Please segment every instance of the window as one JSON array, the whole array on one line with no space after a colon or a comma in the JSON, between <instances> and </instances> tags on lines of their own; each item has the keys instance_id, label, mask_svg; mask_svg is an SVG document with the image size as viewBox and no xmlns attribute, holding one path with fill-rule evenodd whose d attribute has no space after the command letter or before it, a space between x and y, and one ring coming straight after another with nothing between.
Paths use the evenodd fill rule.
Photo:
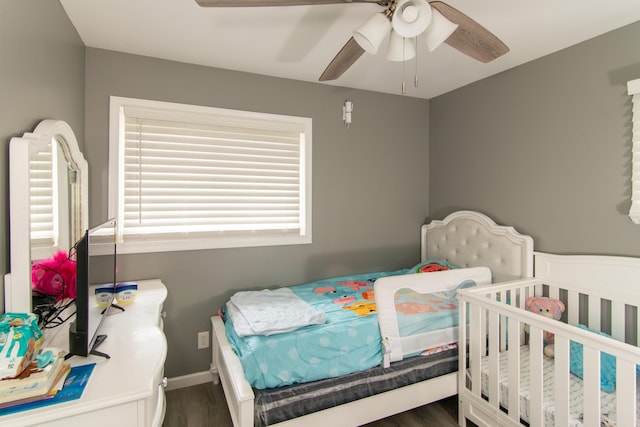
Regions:
<instances>
[{"instance_id":1,"label":"window","mask_svg":"<svg viewBox=\"0 0 640 427\"><path fill-rule=\"evenodd\" d=\"M632 111L632 196L632 202L629 214L630 218L637 224L640 224L640 79L628 81L628 93L633 97L632 102L633 106Z\"/></svg>"},{"instance_id":2,"label":"window","mask_svg":"<svg viewBox=\"0 0 640 427\"><path fill-rule=\"evenodd\" d=\"M311 119L117 97L111 97L110 130L109 214L117 219L119 252L125 253L311 243Z\"/></svg>"}]
</instances>

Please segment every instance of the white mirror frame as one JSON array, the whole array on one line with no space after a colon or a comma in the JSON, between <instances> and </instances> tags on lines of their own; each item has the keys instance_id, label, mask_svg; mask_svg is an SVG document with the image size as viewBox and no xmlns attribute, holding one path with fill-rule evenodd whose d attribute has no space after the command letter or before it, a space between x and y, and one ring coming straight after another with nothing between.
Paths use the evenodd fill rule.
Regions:
<instances>
[{"instance_id":1,"label":"white mirror frame","mask_svg":"<svg viewBox=\"0 0 640 427\"><path fill-rule=\"evenodd\" d=\"M30 159L32 155L48 147L50 142L55 139L62 149L69 167L77 171L74 189L70 194L71 206L70 242L75 242L81 237L88 225L88 165L80 150L74 132L66 122L58 120L42 120L32 132L25 132L22 137L13 137L10 142L9 173L10 185L10 234L11 273L5 276L5 312L32 312L31 273L31 241L30 198L29 184L30 178Z\"/></svg>"}]
</instances>

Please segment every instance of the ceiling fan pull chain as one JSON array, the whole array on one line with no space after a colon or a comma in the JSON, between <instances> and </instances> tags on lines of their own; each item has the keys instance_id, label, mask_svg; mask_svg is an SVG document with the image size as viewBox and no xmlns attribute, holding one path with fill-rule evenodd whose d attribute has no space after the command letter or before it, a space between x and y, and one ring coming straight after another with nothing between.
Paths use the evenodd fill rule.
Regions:
<instances>
[{"instance_id":1,"label":"ceiling fan pull chain","mask_svg":"<svg viewBox=\"0 0 640 427\"><path fill-rule=\"evenodd\" d=\"M415 45L416 56L415 59L415 66L414 81L414 85L417 89L419 85L418 78L418 52L417 41L417 37L412 39Z\"/></svg>"},{"instance_id":2,"label":"ceiling fan pull chain","mask_svg":"<svg viewBox=\"0 0 640 427\"><path fill-rule=\"evenodd\" d=\"M406 94L406 90L405 73L405 46L406 40L403 36L403 45L402 43L403 50L402 69L402 95Z\"/></svg>"}]
</instances>

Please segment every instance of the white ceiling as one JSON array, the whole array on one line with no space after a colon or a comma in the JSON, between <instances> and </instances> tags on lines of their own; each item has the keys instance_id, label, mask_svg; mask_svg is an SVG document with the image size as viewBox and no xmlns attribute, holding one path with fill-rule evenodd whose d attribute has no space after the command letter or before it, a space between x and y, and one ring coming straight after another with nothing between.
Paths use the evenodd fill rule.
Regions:
<instances>
[{"instance_id":1,"label":"white ceiling","mask_svg":"<svg viewBox=\"0 0 640 427\"><path fill-rule=\"evenodd\" d=\"M202 8L193 0L59 0L86 46L209 66L317 83L320 74L351 36L353 30L382 8L376 4L350 4L249 8ZM417 63L413 60L404 63L404 77L407 82L407 96L428 99L623 26L640 20L640 0L449 0L449 4L486 27L510 47L510 52L486 65L464 55L445 44L430 54L424 45L419 51ZM403 64L385 60L383 51L375 55L365 54L337 80L323 83L327 84L400 95L403 76ZM412 85L417 65L419 88Z\"/></svg>"}]
</instances>

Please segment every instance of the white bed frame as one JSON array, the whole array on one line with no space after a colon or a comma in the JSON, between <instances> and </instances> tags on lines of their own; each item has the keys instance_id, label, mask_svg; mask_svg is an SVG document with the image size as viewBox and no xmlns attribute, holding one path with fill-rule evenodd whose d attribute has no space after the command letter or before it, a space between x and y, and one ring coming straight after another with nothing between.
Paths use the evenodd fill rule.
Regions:
<instances>
[{"instance_id":1,"label":"white bed frame","mask_svg":"<svg viewBox=\"0 0 640 427\"><path fill-rule=\"evenodd\" d=\"M585 426L600 426L600 352L603 351L617 357L616 408L618 426L636 426L636 378L635 365L640 363L640 349L624 342L640 343L640 310L635 318L632 312L640 306L640 258L602 256L556 255L535 252L535 278L496 285L491 287L483 286L459 292L459 322L469 321L468 332L460 330L460 342L468 342L468 355L465 346L459 345L459 372L468 374L459 376L459 425L465 425L465 418L480 426L520 426L522 417L520 397L520 350L525 338L524 325L530 325L528 338L530 366L529 424L533 427L544 425L543 392L543 331L555 333L555 356L553 362L553 391L555 402L553 415L556 426L569 426L569 377L569 341L575 341L584 345L583 422ZM564 323L533 314L524 310L524 301L530 295L540 296L544 293L551 298L561 298L565 303ZM508 401L505 408L500 405L499 353L507 349ZM603 324L608 326L614 339L601 336L575 327L579 322L599 332ZM481 360L484 356L488 369L485 392L481 391Z\"/></svg>"},{"instance_id":2,"label":"white bed frame","mask_svg":"<svg viewBox=\"0 0 640 427\"><path fill-rule=\"evenodd\" d=\"M440 221L436 220L422 227L421 259L437 258L462 267L486 266L491 269L494 282L533 277L533 240L528 236L522 235L511 227L496 225L494 221L481 213L470 211L458 211ZM458 386L457 372L445 375L383 393L279 423L274 426L323 427L329 425L358 426L430 403L456 394ZM222 320L217 316L212 316L212 363L211 368L215 383L222 383L234 427L254 427L254 395L251 387L244 377L241 364L227 339Z\"/></svg>"}]
</instances>

